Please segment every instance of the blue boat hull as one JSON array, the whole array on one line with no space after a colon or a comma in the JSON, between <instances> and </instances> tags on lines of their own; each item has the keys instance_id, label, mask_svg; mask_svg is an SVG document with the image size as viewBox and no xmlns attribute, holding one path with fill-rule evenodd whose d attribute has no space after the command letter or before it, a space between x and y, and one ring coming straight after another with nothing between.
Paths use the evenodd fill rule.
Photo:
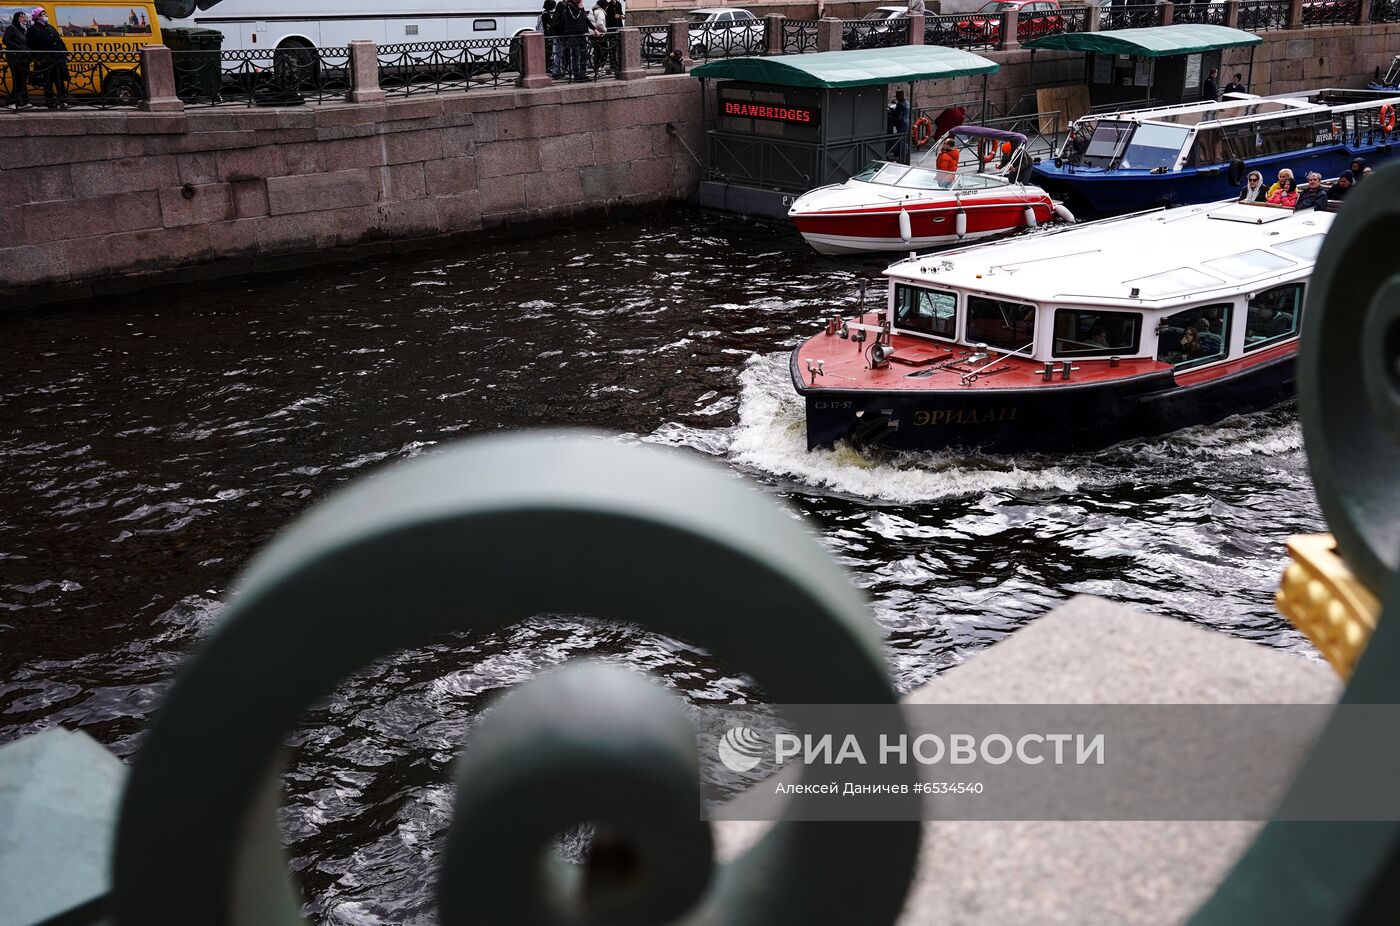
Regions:
<instances>
[{"instance_id":1,"label":"blue boat hull","mask_svg":"<svg viewBox=\"0 0 1400 926\"><path fill-rule=\"evenodd\" d=\"M1230 183L1228 165L1153 174L1144 170L1071 167L1068 163L1058 167L1047 161L1036 165L1033 172L1034 182L1065 203L1072 212L1099 216L1112 215L1164 206L1187 205L1218 201L1237 195L1241 186ZM1396 153L1389 142L1354 147L1337 145L1252 159L1245 163L1248 168L1262 173L1270 185L1280 168L1289 167L1300 180L1311 170L1330 178L1349 168L1352 158L1361 157L1373 166L1386 162Z\"/></svg>"}]
</instances>

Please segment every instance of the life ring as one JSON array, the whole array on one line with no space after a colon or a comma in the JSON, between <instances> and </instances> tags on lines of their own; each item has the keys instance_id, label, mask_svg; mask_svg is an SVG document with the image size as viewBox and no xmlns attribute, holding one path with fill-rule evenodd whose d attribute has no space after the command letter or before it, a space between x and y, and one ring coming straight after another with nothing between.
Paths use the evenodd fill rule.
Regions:
<instances>
[{"instance_id":1,"label":"life ring","mask_svg":"<svg viewBox=\"0 0 1400 926\"><path fill-rule=\"evenodd\" d=\"M1389 133L1394 131L1396 127L1396 117L1394 108L1391 104L1387 103L1382 105L1379 112L1380 122L1382 128L1385 132Z\"/></svg>"},{"instance_id":2,"label":"life ring","mask_svg":"<svg viewBox=\"0 0 1400 926\"><path fill-rule=\"evenodd\" d=\"M928 144L932 137L933 131L933 125L930 119L925 116L920 116L913 124L911 128L911 134L914 147L921 148Z\"/></svg>"},{"instance_id":3,"label":"life ring","mask_svg":"<svg viewBox=\"0 0 1400 926\"><path fill-rule=\"evenodd\" d=\"M1233 186L1238 187L1243 185L1248 173L1247 166L1243 160L1239 159L1234 159L1229 166L1227 176L1228 182Z\"/></svg>"}]
</instances>

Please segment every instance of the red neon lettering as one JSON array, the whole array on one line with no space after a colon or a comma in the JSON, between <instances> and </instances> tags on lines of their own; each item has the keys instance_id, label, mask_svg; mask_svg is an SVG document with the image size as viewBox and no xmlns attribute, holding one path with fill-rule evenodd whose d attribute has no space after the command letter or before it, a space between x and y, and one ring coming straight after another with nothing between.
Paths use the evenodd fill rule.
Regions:
<instances>
[{"instance_id":1,"label":"red neon lettering","mask_svg":"<svg viewBox=\"0 0 1400 926\"><path fill-rule=\"evenodd\" d=\"M813 122L813 114L811 110L803 108L792 108L740 103L732 101L724 101L724 113L728 116L765 119L788 122L809 123Z\"/></svg>"}]
</instances>

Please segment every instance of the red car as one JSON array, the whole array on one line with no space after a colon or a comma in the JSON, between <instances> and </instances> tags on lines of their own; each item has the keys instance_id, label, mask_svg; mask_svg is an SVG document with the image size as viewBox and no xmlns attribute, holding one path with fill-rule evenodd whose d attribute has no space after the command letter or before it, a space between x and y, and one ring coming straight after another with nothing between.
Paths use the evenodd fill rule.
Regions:
<instances>
[{"instance_id":1,"label":"red car","mask_svg":"<svg viewBox=\"0 0 1400 926\"><path fill-rule=\"evenodd\" d=\"M1058 0L989 0L965 20L959 21L956 28L960 36L978 44L993 44L1000 41L1001 13L1015 9L1018 13L1017 42L1026 41L1040 36L1054 34L1065 31Z\"/></svg>"}]
</instances>

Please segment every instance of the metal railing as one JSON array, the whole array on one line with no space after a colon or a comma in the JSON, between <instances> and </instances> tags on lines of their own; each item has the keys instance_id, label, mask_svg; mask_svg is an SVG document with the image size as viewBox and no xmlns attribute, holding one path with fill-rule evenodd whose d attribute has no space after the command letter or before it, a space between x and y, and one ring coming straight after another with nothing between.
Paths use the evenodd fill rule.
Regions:
<instances>
[{"instance_id":1,"label":"metal railing","mask_svg":"<svg viewBox=\"0 0 1400 926\"><path fill-rule=\"evenodd\" d=\"M1285 0L1240 0L1238 12L1237 27L1242 30L1256 32L1285 29L1288 23L1289 3Z\"/></svg>"},{"instance_id":2,"label":"metal railing","mask_svg":"<svg viewBox=\"0 0 1400 926\"><path fill-rule=\"evenodd\" d=\"M24 103L41 108L86 108L107 109L139 106L146 99L141 52L127 48L91 51L31 52L10 66L8 55L1 57L8 80L10 112L21 111L17 107Z\"/></svg>"},{"instance_id":3,"label":"metal railing","mask_svg":"<svg viewBox=\"0 0 1400 926\"><path fill-rule=\"evenodd\" d=\"M897 19L875 20L858 19L842 21L842 49L872 49L905 46L908 42L908 21L902 17Z\"/></svg>"},{"instance_id":4,"label":"metal railing","mask_svg":"<svg viewBox=\"0 0 1400 926\"><path fill-rule=\"evenodd\" d=\"M1370 22L1385 23L1400 21L1400 0L1372 0L1370 11Z\"/></svg>"},{"instance_id":5,"label":"metal railing","mask_svg":"<svg viewBox=\"0 0 1400 926\"><path fill-rule=\"evenodd\" d=\"M600 35L582 35L550 36L545 39L547 60L550 74L556 79L580 81L594 81L605 75L617 75L621 69L621 54L620 31L613 30Z\"/></svg>"},{"instance_id":6,"label":"metal railing","mask_svg":"<svg viewBox=\"0 0 1400 926\"><path fill-rule=\"evenodd\" d=\"M402 96L458 90L466 91L476 87L498 87L506 83L514 83L520 72L521 48L520 39L499 38L380 46L378 51L380 88L390 95Z\"/></svg>"},{"instance_id":7,"label":"metal railing","mask_svg":"<svg viewBox=\"0 0 1400 926\"><path fill-rule=\"evenodd\" d=\"M784 18L782 25L783 54L792 54L815 53L818 48L818 20L801 20Z\"/></svg>"},{"instance_id":8,"label":"metal railing","mask_svg":"<svg viewBox=\"0 0 1400 926\"><path fill-rule=\"evenodd\" d=\"M1357 24L1360 20L1360 0L1309 0L1303 4L1302 26L1309 27L1347 25Z\"/></svg>"},{"instance_id":9,"label":"metal railing","mask_svg":"<svg viewBox=\"0 0 1400 926\"><path fill-rule=\"evenodd\" d=\"M665 61L671 50L671 29L668 24L641 26L637 28L640 34L641 57L644 68L659 68L664 66Z\"/></svg>"},{"instance_id":10,"label":"metal railing","mask_svg":"<svg viewBox=\"0 0 1400 926\"><path fill-rule=\"evenodd\" d=\"M975 48L992 48L997 45L1000 31L1000 17L976 17L969 14L927 14L925 18L925 44L968 49Z\"/></svg>"},{"instance_id":11,"label":"metal railing","mask_svg":"<svg viewBox=\"0 0 1400 926\"><path fill-rule=\"evenodd\" d=\"M1226 4L1213 2L1181 2L1175 4L1173 12L1173 24L1206 24L1223 26L1226 22Z\"/></svg>"},{"instance_id":12,"label":"metal railing","mask_svg":"<svg viewBox=\"0 0 1400 926\"><path fill-rule=\"evenodd\" d=\"M1088 31L1089 19L1089 6L1064 6L1059 10L1059 15L1062 21L1061 27L1058 31L1066 33L1079 33Z\"/></svg>"},{"instance_id":13,"label":"metal railing","mask_svg":"<svg viewBox=\"0 0 1400 926\"><path fill-rule=\"evenodd\" d=\"M178 97L188 106L214 106L219 105L270 106L343 101L351 85L349 51L345 48L292 47L275 49L171 51Z\"/></svg>"},{"instance_id":14,"label":"metal railing","mask_svg":"<svg viewBox=\"0 0 1400 926\"><path fill-rule=\"evenodd\" d=\"M1141 4L1114 4L1101 7L1100 30L1104 31L1120 29L1153 27L1161 23L1161 15L1156 3Z\"/></svg>"},{"instance_id":15,"label":"metal railing","mask_svg":"<svg viewBox=\"0 0 1400 926\"><path fill-rule=\"evenodd\" d=\"M751 56L762 55L766 49L765 23L756 19L725 25L711 25L693 26L689 33L690 51L692 59L708 61L713 58Z\"/></svg>"}]
</instances>

